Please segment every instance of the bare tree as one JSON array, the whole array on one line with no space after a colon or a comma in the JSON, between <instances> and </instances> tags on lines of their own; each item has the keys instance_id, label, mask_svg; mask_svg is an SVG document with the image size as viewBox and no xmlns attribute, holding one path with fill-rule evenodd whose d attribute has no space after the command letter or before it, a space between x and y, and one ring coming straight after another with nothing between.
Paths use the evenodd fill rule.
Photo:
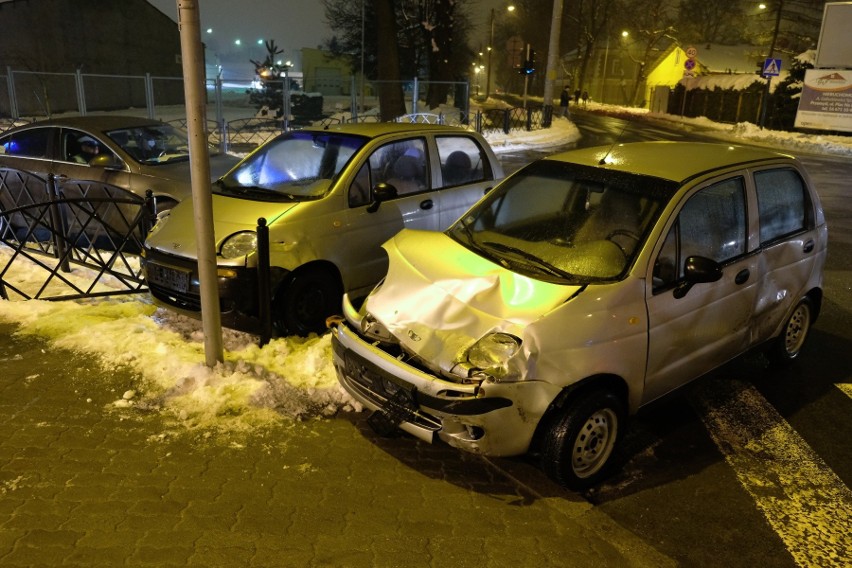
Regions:
<instances>
[{"instance_id":1,"label":"bare tree","mask_svg":"<svg viewBox=\"0 0 852 568\"><path fill-rule=\"evenodd\" d=\"M325 47L337 55L350 57L354 68L358 68L363 57L365 75L383 81L399 81L416 77L428 80L427 104L433 108L446 100L447 82L457 80L468 73L472 54L465 41L471 31L470 18L465 9L465 3L458 0L399 0L381 5L380 0L363 0L363 3L349 0L324 0L327 22L336 35L325 42ZM381 11L390 5L391 15L385 23L385 28L380 27ZM388 50L396 51L395 71L388 66L386 59L395 57ZM389 31L392 20L394 31Z\"/></svg>"},{"instance_id":2,"label":"bare tree","mask_svg":"<svg viewBox=\"0 0 852 568\"><path fill-rule=\"evenodd\" d=\"M390 121L406 113L402 85L399 80L400 67L397 46L397 24L394 13L393 0L375 0L376 20L376 28L378 43L382 47L377 54L378 89L380 106L380 118L384 121Z\"/></svg>"},{"instance_id":3,"label":"bare tree","mask_svg":"<svg viewBox=\"0 0 852 568\"><path fill-rule=\"evenodd\" d=\"M685 44L690 43L699 44L716 43L732 45L745 41L744 3L732 2L728 0L681 0L680 4L677 24L681 41Z\"/></svg>"},{"instance_id":4,"label":"bare tree","mask_svg":"<svg viewBox=\"0 0 852 568\"><path fill-rule=\"evenodd\" d=\"M580 0L571 3L574 7L565 17L573 21L576 31L576 45L578 65L574 75L574 85L577 90L584 90L585 81L591 60L594 55L596 46L601 40L605 40L612 27L610 13L616 5L616 0Z\"/></svg>"},{"instance_id":5,"label":"bare tree","mask_svg":"<svg viewBox=\"0 0 852 568\"><path fill-rule=\"evenodd\" d=\"M680 43L677 37L676 20L676 7L668 0L622 0L618 11L621 22L630 34L630 42L626 47L625 53L635 65L635 70L632 87L626 98L629 104L634 105L642 103L639 99L640 88L644 84L646 69L671 42Z\"/></svg>"}]
</instances>

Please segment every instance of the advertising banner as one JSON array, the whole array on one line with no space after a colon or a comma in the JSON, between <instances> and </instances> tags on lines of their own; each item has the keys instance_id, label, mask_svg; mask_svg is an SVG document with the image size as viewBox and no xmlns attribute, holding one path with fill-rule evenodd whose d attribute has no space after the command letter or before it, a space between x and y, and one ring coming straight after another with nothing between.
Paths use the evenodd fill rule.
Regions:
<instances>
[{"instance_id":1,"label":"advertising banner","mask_svg":"<svg viewBox=\"0 0 852 568\"><path fill-rule=\"evenodd\" d=\"M806 71L803 88L795 121L795 127L803 128L852 132L852 70L834 69L812 69Z\"/></svg>"}]
</instances>

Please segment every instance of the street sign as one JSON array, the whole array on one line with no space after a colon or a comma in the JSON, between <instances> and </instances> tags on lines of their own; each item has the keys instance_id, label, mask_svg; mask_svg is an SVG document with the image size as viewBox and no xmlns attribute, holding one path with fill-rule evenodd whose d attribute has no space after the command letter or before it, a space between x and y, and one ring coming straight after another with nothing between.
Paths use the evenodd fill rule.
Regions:
<instances>
[{"instance_id":1,"label":"street sign","mask_svg":"<svg viewBox=\"0 0 852 568\"><path fill-rule=\"evenodd\" d=\"M762 74L763 77L777 76L780 74L781 66L781 59L767 58L764 63Z\"/></svg>"},{"instance_id":2,"label":"street sign","mask_svg":"<svg viewBox=\"0 0 852 568\"><path fill-rule=\"evenodd\" d=\"M687 56L689 60L695 59L697 56L697 48L693 47L694 46L689 46L685 51Z\"/></svg>"}]
</instances>

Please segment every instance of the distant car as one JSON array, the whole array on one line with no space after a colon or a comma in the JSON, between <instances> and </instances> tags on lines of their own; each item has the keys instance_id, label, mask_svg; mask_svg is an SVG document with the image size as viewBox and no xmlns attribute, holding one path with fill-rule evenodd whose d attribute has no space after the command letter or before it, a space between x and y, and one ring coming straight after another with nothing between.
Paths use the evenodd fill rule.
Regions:
<instances>
[{"instance_id":1,"label":"distant car","mask_svg":"<svg viewBox=\"0 0 852 568\"><path fill-rule=\"evenodd\" d=\"M259 148L213 185L213 205L222 323L235 328L257 332L261 310L269 310L277 332L302 335L325 331L325 317L338 312L343 292L365 295L384 274L387 262L380 245L404 227L443 231L503 177L502 168L486 141L477 133L449 126L393 123L366 123L299 130L279 136ZM200 315L200 288L197 263L193 203L185 201L160 218L146 240L143 262L147 284L156 302L196 317ZM257 227L259 218L264 218L269 228L272 306L259 306L257 273L258 259Z\"/></svg>"},{"instance_id":2,"label":"distant car","mask_svg":"<svg viewBox=\"0 0 852 568\"><path fill-rule=\"evenodd\" d=\"M389 257L389 273L358 308L345 297L343 317L331 319L334 363L342 386L373 413L369 421L380 430L401 429L429 442L440 439L465 451L505 457L535 451L547 475L570 488L583 488L602 479L629 414L754 347L766 344L772 356L785 362L797 357L820 310L828 232L818 196L796 158L763 150L718 144L651 142L570 151L530 164L499 185L444 233L404 230L383 245Z\"/></svg>"},{"instance_id":3,"label":"distant car","mask_svg":"<svg viewBox=\"0 0 852 568\"><path fill-rule=\"evenodd\" d=\"M44 177L51 173L73 180L99 181L120 187L143 197L149 188L153 192L159 210L167 209L191 195L190 168L187 136L185 132L169 124L145 118L109 115L90 115L54 119L32 123L9 130L0 135L0 166L23 170ZM210 146L210 161L211 179L217 179L238 162L238 158L222 153Z\"/></svg>"}]
</instances>

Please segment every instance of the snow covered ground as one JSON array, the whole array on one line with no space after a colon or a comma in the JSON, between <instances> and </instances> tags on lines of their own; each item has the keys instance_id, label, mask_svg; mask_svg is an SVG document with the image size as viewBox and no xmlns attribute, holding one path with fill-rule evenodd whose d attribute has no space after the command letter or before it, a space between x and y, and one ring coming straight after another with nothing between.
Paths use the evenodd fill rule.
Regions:
<instances>
[{"instance_id":1,"label":"snow covered ground","mask_svg":"<svg viewBox=\"0 0 852 568\"><path fill-rule=\"evenodd\" d=\"M331 362L329 335L307 338L277 338L260 349L255 336L224 329L225 362L212 369L205 366L204 345L200 322L154 306L146 294L79 301L0 301L0 320L17 323L17 334L47 338L54 346L85 354L100 361L105 377L113 368L127 368L138 375L138 387L118 395L109 407L120 412L133 412L138 408L168 413L181 428L245 430L270 421L299 420L331 416L339 411L361 409L338 385ZM633 109L621 109L589 103L589 112L642 114L643 120L684 122L685 129L694 126L713 130L721 140L763 142L800 151L852 155L852 138L770 132L747 124L719 125L703 119L685 119ZM569 120L558 118L550 129L490 137L496 153L561 146L579 138L579 131ZM43 282L43 274L16 261L15 272L4 277L19 284ZM0 270L6 266L11 250L0 244Z\"/></svg>"}]
</instances>

